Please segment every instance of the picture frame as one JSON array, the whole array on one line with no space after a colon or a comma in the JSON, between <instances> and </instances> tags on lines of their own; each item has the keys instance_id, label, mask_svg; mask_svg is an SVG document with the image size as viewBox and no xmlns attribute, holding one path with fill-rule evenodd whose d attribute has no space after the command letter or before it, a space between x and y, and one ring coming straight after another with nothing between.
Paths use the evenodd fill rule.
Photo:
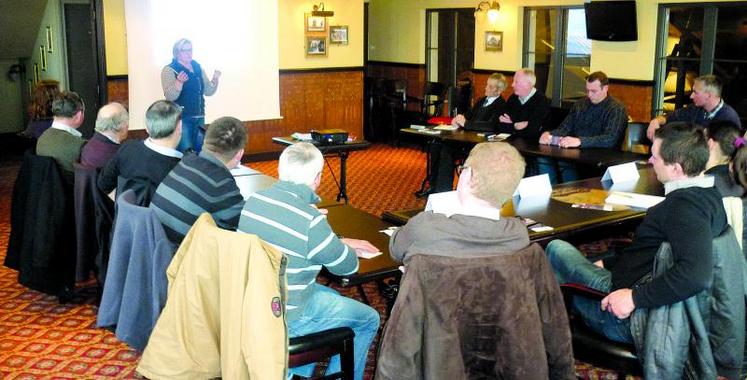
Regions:
<instances>
[{"instance_id":1,"label":"picture frame","mask_svg":"<svg viewBox=\"0 0 747 380\"><path fill-rule=\"evenodd\" d=\"M47 59L46 55L45 46L40 44L39 48L41 67L42 71L47 71Z\"/></svg>"},{"instance_id":2,"label":"picture frame","mask_svg":"<svg viewBox=\"0 0 747 380\"><path fill-rule=\"evenodd\" d=\"M327 40L326 36L307 36L306 39L306 48L305 48L307 56L327 56Z\"/></svg>"},{"instance_id":3,"label":"picture frame","mask_svg":"<svg viewBox=\"0 0 747 380\"><path fill-rule=\"evenodd\" d=\"M332 26L332 24L329 28L329 40L330 44L340 44L347 45L349 40L348 35L348 29L349 29L347 25L342 25Z\"/></svg>"},{"instance_id":4,"label":"picture frame","mask_svg":"<svg viewBox=\"0 0 747 380\"><path fill-rule=\"evenodd\" d=\"M38 63L35 62L33 65L34 75L34 82L35 84L40 82L40 76L39 67Z\"/></svg>"},{"instance_id":5,"label":"picture frame","mask_svg":"<svg viewBox=\"0 0 747 380\"><path fill-rule=\"evenodd\" d=\"M327 30L327 22L326 17L318 16L312 16L311 13L305 13L305 32L320 32L325 33Z\"/></svg>"},{"instance_id":6,"label":"picture frame","mask_svg":"<svg viewBox=\"0 0 747 380\"><path fill-rule=\"evenodd\" d=\"M502 51L503 39L503 31L486 31L485 34L484 45L485 43L485 51Z\"/></svg>"},{"instance_id":7,"label":"picture frame","mask_svg":"<svg viewBox=\"0 0 747 380\"><path fill-rule=\"evenodd\" d=\"M53 53L53 38L51 26L46 26L46 49L48 53Z\"/></svg>"}]
</instances>

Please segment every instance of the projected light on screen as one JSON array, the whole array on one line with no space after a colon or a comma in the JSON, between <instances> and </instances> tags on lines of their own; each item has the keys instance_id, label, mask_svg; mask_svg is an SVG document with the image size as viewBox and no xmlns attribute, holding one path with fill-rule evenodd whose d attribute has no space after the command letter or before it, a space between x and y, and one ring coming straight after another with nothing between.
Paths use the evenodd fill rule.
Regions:
<instances>
[{"instance_id":1,"label":"projected light on screen","mask_svg":"<svg viewBox=\"0 0 747 380\"><path fill-rule=\"evenodd\" d=\"M228 115L244 120L257 120L279 118L278 92L277 3L258 0L212 0L208 2L195 0L126 0L125 6L128 40L129 83L131 128L139 129L144 127L144 112L153 101L163 98L160 76L162 68L172 61L172 50L174 42L181 38L190 39L193 45L193 59L199 63L210 79L216 69L222 72L219 88L215 95L206 98L206 122Z\"/></svg>"}]
</instances>

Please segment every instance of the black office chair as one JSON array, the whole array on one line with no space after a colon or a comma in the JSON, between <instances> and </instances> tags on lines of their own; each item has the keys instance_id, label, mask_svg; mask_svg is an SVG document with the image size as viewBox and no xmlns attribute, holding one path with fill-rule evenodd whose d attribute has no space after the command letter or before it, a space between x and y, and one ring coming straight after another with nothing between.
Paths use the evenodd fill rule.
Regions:
<instances>
[{"instance_id":1,"label":"black office chair","mask_svg":"<svg viewBox=\"0 0 747 380\"><path fill-rule=\"evenodd\" d=\"M643 370L636 354L635 345L615 342L590 329L579 316L569 312L569 321L571 329L574 357L578 360L600 367L612 369L617 372L619 379L624 379L627 374L642 376ZM578 284L562 284L561 288L567 310L572 310L572 296L580 296L601 301L607 294Z\"/></svg>"},{"instance_id":2,"label":"black office chair","mask_svg":"<svg viewBox=\"0 0 747 380\"><path fill-rule=\"evenodd\" d=\"M468 79L462 81L458 81L456 86L449 87L449 116L454 117L458 114L464 114L469 110L472 96L472 82Z\"/></svg>"},{"instance_id":3,"label":"black office chair","mask_svg":"<svg viewBox=\"0 0 747 380\"><path fill-rule=\"evenodd\" d=\"M425 82L423 99L421 101L421 111L426 120L435 116L441 116L447 93L449 86L443 83L437 82Z\"/></svg>"},{"instance_id":4,"label":"black office chair","mask_svg":"<svg viewBox=\"0 0 747 380\"><path fill-rule=\"evenodd\" d=\"M649 141L646 135L648 124L639 122L629 122L626 129L620 149L623 151L645 154L650 154L650 149Z\"/></svg>"},{"instance_id":5,"label":"black office chair","mask_svg":"<svg viewBox=\"0 0 747 380\"><path fill-rule=\"evenodd\" d=\"M353 380L354 374L354 332L349 327L340 327L289 339L289 350L288 367L291 368L322 361L331 357L339 354L341 358L341 371L318 378L318 380L336 379L349 380Z\"/></svg>"}]
</instances>

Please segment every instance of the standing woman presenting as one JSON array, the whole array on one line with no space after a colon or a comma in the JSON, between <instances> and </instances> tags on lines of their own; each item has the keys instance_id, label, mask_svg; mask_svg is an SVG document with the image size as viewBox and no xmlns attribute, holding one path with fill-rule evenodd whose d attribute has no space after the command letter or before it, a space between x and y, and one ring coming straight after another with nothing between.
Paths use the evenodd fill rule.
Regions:
<instances>
[{"instance_id":1,"label":"standing woman presenting","mask_svg":"<svg viewBox=\"0 0 747 380\"><path fill-rule=\"evenodd\" d=\"M216 69L210 81L197 62L192 59L192 42L186 39L180 39L173 46L173 61L164 67L161 74L161 80L165 98L174 102L183 107L182 120L182 136L177 149L182 152L193 150L197 152L201 151L204 134L204 118L205 114L204 97L213 95L217 89L221 72Z\"/></svg>"}]
</instances>

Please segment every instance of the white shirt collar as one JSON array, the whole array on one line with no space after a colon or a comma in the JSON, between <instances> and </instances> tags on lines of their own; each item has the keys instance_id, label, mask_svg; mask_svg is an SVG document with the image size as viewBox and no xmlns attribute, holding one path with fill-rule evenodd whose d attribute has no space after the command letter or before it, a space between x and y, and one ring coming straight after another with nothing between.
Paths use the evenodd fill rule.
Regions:
<instances>
[{"instance_id":1,"label":"white shirt collar","mask_svg":"<svg viewBox=\"0 0 747 380\"><path fill-rule=\"evenodd\" d=\"M692 177L666 182L664 185L665 191L665 195L667 195L671 192L680 189L694 187L709 188L714 186L714 177L709 175L701 175L696 177Z\"/></svg>"},{"instance_id":2,"label":"white shirt collar","mask_svg":"<svg viewBox=\"0 0 747 380\"><path fill-rule=\"evenodd\" d=\"M98 132L102 135L108 139L112 142L116 144L120 144L120 142L116 139L106 134Z\"/></svg>"},{"instance_id":3,"label":"white shirt collar","mask_svg":"<svg viewBox=\"0 0 747 380\"><path fill-rule=\"evenodd\" d=\"M76 137L82 137L81 133L75 129L61 122L57 121L53 121L51 128L52 128L65 131Z\"/></svg>"},{"instance_id":4,"label":"white shirt collar","mask_svg":"<svg viewBox=\"0 0 747 380\"><path fill-rule=\"evenodd\" d=\"M461 206L456 212L456 214L470 216L480 217L493 220L500 220L500 209L495 208L491 207L469 207Z\"/></svg>"},{"instance_id":5,"label":"white shirt collar","mask_svg":"<svg viewBox=\"0 0 747 380\"><path fill-rule=\"evenodd\" d=\"M153 142L151 138L149 138L144 141L145 146L154 151L158 153L166 156L178 158L182 158L183 154L177 150L162 146L157 144Z\"/></svg>"},{"instance_id":6,"label":"white shirt collar","mask_svg":"<svg viewBox=\"0 0 747 380\"><path fill-rule=\"evenodd\" d=\"M495 96L493 97L486 97L486 101L484 102L483 107L486 107L492 104L498 97L499 96Z\"/></svg>"},{"instance_id":7,"label":"white shirt collar","mask_svg":"<svg viewBox=\"0 0 747 380\"><path fill-rule=\"evenodd\" d=\"M724 102L722 98L716 108L712 109L714 110L710 112L706 111L705 114L705 118L709 120L714 118L716 114L720 111L724 104Z\"/></svg>"},{"instance_id":8,"label":"white shirt collar","mask_svg":"<svg viewBox=\"0 0 747 380\"><path fill-rule=\"evenodd\" d=\"M533 87L528 95L524 97L519 97L519 100L522 105L523 105L535 94L537 90Z\"/></svg>"}]
</instances>

